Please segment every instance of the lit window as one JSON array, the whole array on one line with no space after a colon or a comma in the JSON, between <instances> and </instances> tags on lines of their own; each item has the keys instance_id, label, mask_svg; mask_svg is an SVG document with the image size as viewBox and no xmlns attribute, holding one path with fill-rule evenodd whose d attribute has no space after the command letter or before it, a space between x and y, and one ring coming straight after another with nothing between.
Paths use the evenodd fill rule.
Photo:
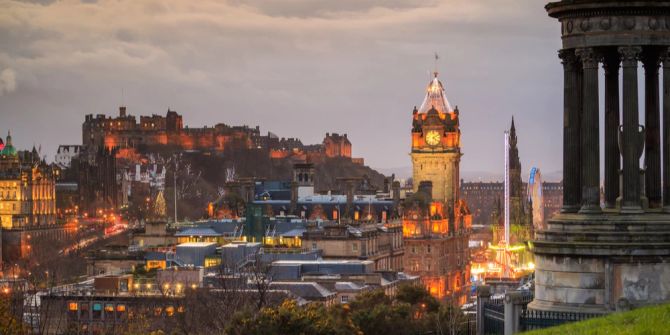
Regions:
<instances>
[{"instance_id":1,"label":"lit window","mask_svg":"<svg viewBox=\"0 0 670 335\"><path fill-rule=\"evenodd\" d=\"M341 298L341 303L348 303L348 295L342 295Z\"/></svg>"},{"instance_id":2,"label":"lit window","mask_svg":"<svg viewBox=\"0 0 670 335\"><path fill-rule=\"evenodd\" d=\"M71 311L77 311L78 309L78 304L75 302L70 302L68 305L68 309Z\"/></svg>"},{"instance_id":3,"label":"lit window","mask_svg":"<svg viewBox=\"0 0 670 335\"><path fill-rule=\"evenodd\" d=\"M116 308L117 312L125 312L126 310L126 306L122 304L118 304Z\"/></svg>"}]
</instances>

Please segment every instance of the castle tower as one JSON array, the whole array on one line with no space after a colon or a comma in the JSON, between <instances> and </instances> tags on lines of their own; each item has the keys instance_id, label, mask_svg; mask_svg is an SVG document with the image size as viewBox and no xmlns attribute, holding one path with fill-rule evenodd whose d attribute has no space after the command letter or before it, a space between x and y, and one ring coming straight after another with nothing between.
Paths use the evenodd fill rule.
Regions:
<instances>
[{"instance_id":1,"label":"castle tower","mask_svg":"<svg viewBox=\"0 0 670 335\"><path fill-rule=\"evenodd\" d=\"M420 109L413 109L413 119L411 153L413 172L414 192L418 191L419 184L423 181L431 181L433 186L433 199L445 203L449 206L453 206L459 199L459 166L461 154L460 145L459 112L457 107L453 109L447 100L443 84L438 80L438 72L434 72L434 77L427 87L426 95Z\"/></svg>"}]
</instances>

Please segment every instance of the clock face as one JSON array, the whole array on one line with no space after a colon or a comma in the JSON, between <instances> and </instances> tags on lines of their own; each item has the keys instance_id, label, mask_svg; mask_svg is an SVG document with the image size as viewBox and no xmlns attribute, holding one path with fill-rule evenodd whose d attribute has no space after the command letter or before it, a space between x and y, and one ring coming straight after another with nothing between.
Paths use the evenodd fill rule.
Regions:
<instances>
[{"instance_id":1,"label":"clock face","mask_svg":"<svg viewBox=\"0 0 670 335\"><path fill-rule=\"evenodd\" d=\"M434 146L440 143L440 139L441 137L439 133L439 132L432 130L434 131L430 131L426 134L425 139L426 143L432 146Z\"/></svg>"}]
</instances>

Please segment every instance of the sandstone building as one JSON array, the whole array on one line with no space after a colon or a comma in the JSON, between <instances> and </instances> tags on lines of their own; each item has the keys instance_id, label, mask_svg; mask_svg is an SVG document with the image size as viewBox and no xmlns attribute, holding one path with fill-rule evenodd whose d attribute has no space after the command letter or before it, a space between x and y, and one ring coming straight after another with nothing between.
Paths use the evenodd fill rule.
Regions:
<instances>
[{"instance_id":1,"label":"sandstone building","mask_svg":"<svg viewBox=\"0 0 670 335\"><path fill-rule=\"evenodd\" d=\"M439 80L436 73L428 86L425 98L420 108L414 108L412 115L411 150L415 194L404 200L402 221L405 250L404 265L405 271L413 275L418 275L431 294L441 299L452 299L461 303L465 302L469 285L469 255L468 242L471 224L471 216L467 205L459 196L460 133L458 108L452 108L446 97L443 85Z\"/></svg>"}]
</instances>

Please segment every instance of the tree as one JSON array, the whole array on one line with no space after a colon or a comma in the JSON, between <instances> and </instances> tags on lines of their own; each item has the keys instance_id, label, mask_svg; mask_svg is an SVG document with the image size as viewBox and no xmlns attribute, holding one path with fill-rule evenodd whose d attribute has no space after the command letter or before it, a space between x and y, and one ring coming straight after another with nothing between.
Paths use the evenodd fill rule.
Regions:
<instances>
[{"instance_id":1,"label":"tree","mask_svg":"<svg viewBox=\"0 0 670 335\"><path fill-rule=\"evenodd\" d=\"M430 294L423 286L407 284L398 286L398 290L396 298L399 302L404 302L409 304L415 306L421 307L426 312L430 313L437 312L440 306L440 304L437 299Z\"/></svg>"},{"instance_id":2,"label":"tree","mask_svg":"<svg viewBox=\"0 0 670 335\"><path fill-rule=\"evenodd\" d=\"M332 335L347 334L363 334L347 317L347 312L343 307L337 306L326 308L322 304L314 303L301 307L293 300L287 300L276 308L264 308L255 316L247 314L238 314L225 333L233 335L242 334L254 334L258 335L283 334L287 335L298 334Z\"/></svg>"}]
</instances>

